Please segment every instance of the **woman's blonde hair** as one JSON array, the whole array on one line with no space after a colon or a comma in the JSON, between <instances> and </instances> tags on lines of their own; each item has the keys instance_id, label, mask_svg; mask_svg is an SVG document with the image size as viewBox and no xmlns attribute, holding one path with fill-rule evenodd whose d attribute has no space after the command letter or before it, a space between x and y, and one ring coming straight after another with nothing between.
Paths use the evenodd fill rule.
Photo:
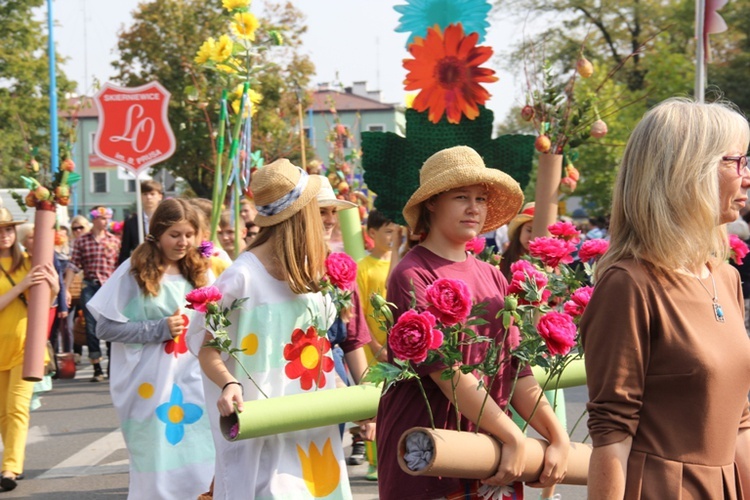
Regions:
<instances>
[{"instance_id":1,"label":"woman's blonde hair","mask_svg":"<svg viewBox=\"0 0 750 500\"><path fill-rule=\"evenodd\" d=\"M143 293L152 296L156 296L160 289L160 282L167 265L162 252L157 246L159 238L172 226L181 222L188 222L194 229L196 238L200 237L202 222L202 216L196 208L186 200L180 199L167 199L160 203L149 221L149 234L147 240L136 248L131 257L131 272ZM207 271L209 267L208 259L202 257L195 246L190 246L185 256L177 264L180 272L195 288L207 285Z\"/></svg>"},{"instance_id":2,"label":"woman's blonde hair","mask_svg":"<svg viewBox=\"0 0 750 500\"><path fill-rule=\"evenodd\" d=\"M274 225L266 227L261 227L258 235L247 248L247 250L257 247L269 241L273 243L273 253L277 256L282 276L294 293L299 294L320 291L319 283L325 272L324 262L326 257L327 249L323 236L323 227L318 202L314 197L310 202L288 219Z\"/></svg>"},{"instance_id":3,"label":"woman's blonde hair","mask_svg":"<svg viewBox=\"0 0 750 500\"><path fill-rule=\"evenodd\" d=\"M723 155L739 145L747 149L750 136L748 122L731 103L719 102L704 104L681 98L673 98L661 103L646 113L629 138L614 188L610 227L610 247L597 265L597 278L610 266L623 259L632 258L650 263L659 273L668 274L682 268L691 269L704 263L719 263L728 252L725 228L720 223L720 213L718 169Z\"/></svg>"}]
</instances>

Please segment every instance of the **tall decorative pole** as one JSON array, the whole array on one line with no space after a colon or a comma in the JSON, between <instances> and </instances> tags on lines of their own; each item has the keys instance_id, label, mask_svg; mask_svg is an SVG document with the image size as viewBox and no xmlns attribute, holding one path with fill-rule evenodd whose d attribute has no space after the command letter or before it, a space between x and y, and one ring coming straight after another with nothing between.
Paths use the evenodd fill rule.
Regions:
<instances>
[{"instance_id":1,"label":"tall decorative pole","mask_svg":"<svg viewBox=\"0 0 750 500\"><path fill-rule=\"evenodd\" d=\"M696 50L696 56L695 87L694 91L695 97L700 103L704 103L705 93L705 80L706 82L705 67L706 60L705 53L705 38L704 34L705 30L705 0L696 0L696 10L695 28Z\"/></svg>"},{"instance_id":2,"label":"tall decorative pole","mask_svg":"<svg viewBox=\"0 0 750 500\"><path fill-rule=\"evenodd\" d=\"M51 174L57 173L59 166L58 124L57 108L56 63L53 29L54 20L53 17L53 0L47 0L48 12L47 20L48 22L48 45L49 77L50 81L49 88L50 131L50 154L51 158L50 165Z\"/></svg>"}]
</instances>

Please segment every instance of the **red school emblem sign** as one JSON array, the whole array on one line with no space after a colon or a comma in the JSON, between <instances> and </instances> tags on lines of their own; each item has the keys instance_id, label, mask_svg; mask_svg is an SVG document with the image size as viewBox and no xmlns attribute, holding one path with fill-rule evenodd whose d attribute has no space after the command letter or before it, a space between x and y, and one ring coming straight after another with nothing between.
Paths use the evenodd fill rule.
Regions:
<instances>
[{"instance_id":1,"label":"red school emblem sign","mask_svg":"<svg viewBox=\"0 0 750 500\"><path fill-rule=\"evenodd\" d=\"M124 167L136 175L147 168L168 158L175 152L175 139L167 118L167 107L171 94L157 82L151 82L140 87L128 88L106 83L94 97L99 113L99 122L94 144L96 154L102 158Z\"/></svg>"}]
</instances>

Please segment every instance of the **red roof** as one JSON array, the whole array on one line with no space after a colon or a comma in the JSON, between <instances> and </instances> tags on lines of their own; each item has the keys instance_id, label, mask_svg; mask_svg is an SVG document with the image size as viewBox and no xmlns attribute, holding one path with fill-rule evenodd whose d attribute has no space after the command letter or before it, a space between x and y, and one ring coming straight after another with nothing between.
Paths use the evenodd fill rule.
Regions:
<instances>
[{"instance_id":1,"label":"red roof","mask_svg":"<svg viewBox=\"0 0 750 500\"><path fill-rule=\"evenodd\" d=\"M341 92L333 90L323 90L313 92L313 112L328 112L330 109L329 98L333 100L334 105L337 111L352 111L391 110L395 109L395 105L383 103L374 99L346 92Z\"/></svg>"},{"instance_id":2,"label":"red roof","mask_svg":"<svg viewBox=\"0 0 750 500\"><path fill-rule=\"evenodd\" d=\"M67 109L59 112L60 116L67 117L75 116L79 118L94 118L98 117L98 110L92 97L86 96L81 96L67 99Z\"/></svg>"}]
</instances>

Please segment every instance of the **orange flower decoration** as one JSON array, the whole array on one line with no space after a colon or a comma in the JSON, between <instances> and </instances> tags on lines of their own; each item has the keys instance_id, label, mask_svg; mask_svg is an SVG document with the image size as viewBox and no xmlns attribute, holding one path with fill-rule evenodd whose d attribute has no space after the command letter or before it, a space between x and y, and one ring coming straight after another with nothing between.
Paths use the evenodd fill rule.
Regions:
<instances>
[{"instance_id":1,"label":"orange flower decoration","mask_svg":"<svg viewBox=\"0 0 750 500\"><path fill-rule=\"evenodd\" d=\"M404 82L406 91L420 90L413 103L413 109L422 112L429 109L428 119L433 123L438 123L445 113L449 123L456 124L460 122L462 114L472 121L479 115L478 105L483 105L491 95L480 83L491 83L497 81L494 70L478 67L491 57L493 52L489 46L476 46L479 35L474 32L465 37L461 24L452 24L442 33L438 25L428 29L426 38L416 38L409 50L414 59L405 59L402 66L409 71Z\"/></svg>"},{"instance_id":2,"label":"orange flower decoration","mask_svg":"<svg viewBox=\"0 0 750 500\"><path fill-rule=\"evenodd\" d=\"M285 345L283 354L285 359L290 362L285 365L285 374L291 379L300 379L301 389L306 390L311 389L314 381L318 388L323 388L326 383L325 373L330 372L334 366L333 359L324 355L331 349L330 343L325 336L319 337L316 327L310 326L305 333L302 329L295 329L291 338L291 343Z\"/></svg>"}]
</instances>

